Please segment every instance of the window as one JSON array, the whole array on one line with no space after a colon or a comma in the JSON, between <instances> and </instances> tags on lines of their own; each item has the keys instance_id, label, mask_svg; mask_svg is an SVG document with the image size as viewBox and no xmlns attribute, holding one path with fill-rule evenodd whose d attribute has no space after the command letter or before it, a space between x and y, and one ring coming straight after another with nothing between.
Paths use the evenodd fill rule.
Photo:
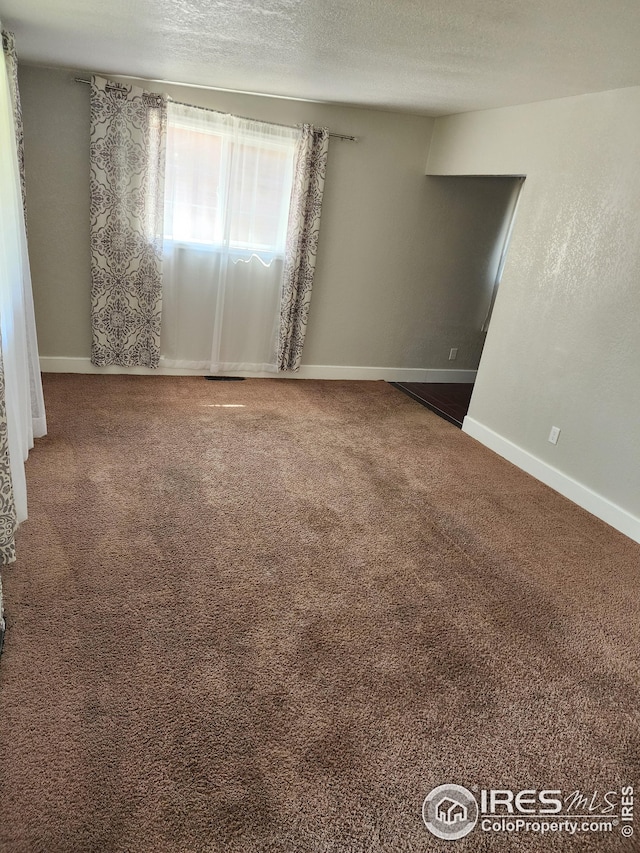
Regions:
<instances>
[{"instance_id":1,"label":"window","mask_svg":"<svg viewBox=\"0 0 640 853\"><path fill-rule=\"evenodd\" d=\"M165 241L216 251L226 249L241 257L257 254L265 263L284 254L297 131L170 103L167 138L167 167L165 197Z\"/></svg>"}]
</instances>

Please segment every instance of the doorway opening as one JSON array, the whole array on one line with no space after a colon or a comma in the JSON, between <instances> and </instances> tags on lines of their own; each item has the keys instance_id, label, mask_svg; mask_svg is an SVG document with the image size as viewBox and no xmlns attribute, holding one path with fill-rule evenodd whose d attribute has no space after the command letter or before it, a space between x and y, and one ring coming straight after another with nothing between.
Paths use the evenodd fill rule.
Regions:
<instances>
[{"instance_id":1,"label":"doorway opening","mask_svg":"<svg viewBox=\"0 0 640 853\"><path fill-rule=\"evenodd\" d=\"M507 176L431 176L429 180L442 213L443 231L442 247L446 255L447 287L455 321L442 330L442 340L451 343L447 361L428 371L435 379L427 382L396 382L390 383L455 425L461 427L470 406L475 380L504 270L525 177L520 175ZM463 362L455 362L462 350ZM446 345L442 358L447 358Z\"/></svg>"}]
</instances>

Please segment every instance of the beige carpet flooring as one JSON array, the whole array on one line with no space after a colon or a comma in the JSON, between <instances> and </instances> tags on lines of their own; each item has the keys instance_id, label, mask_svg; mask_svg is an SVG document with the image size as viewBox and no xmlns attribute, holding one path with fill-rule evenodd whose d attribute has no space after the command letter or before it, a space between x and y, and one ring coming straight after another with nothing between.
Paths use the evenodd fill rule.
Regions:
<instances>
[{"instance_id":1,"label":"beige carpet flooring","mask_svg":"<svg viewBox=\"0 0 640 853\"><path fill-rule=\"evenodd\" d=\"M19 562L2 570L8 627L0 668L0 850L4 853L400 853L404 851L623 851L640 849L620 834L543 837L473 832L461 841L437 841L422 824L421 805L430 788L450 781L471 788L545 788L601 792L640 781L640 547L499 458L397 390L383 383L261 380L210 382L198 378L47 375L44 382L50 429L28 460L30 517L18 533Z\"/></svg>"}]
</instances>

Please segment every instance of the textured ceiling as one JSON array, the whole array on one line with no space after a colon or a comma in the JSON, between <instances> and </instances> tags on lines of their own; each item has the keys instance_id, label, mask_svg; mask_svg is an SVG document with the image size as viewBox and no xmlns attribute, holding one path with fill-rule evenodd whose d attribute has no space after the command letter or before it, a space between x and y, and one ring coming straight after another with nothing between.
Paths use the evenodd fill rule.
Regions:
<instances>
[{"instance_id":1,"label":"textured ceiling","mask_svg":"<svg viewBox=\"0 0 640 853\"><path fill-rule=\"evenodd\" d=\"M0 0L2 24L17 33L19 56L26 61L237 90L438 115L631 86L640 84L640 0L314 0L107 0Z\"/></svg>"}]
</instances>

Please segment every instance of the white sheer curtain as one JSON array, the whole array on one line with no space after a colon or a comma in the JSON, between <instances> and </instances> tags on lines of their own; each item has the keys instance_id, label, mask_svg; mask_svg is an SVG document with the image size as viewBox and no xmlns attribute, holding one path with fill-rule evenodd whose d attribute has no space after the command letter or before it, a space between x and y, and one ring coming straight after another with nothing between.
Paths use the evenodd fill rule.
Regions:
<instances>
[{"instance_id":1,"label":"white sheer curtain","mask_svg":"<svg viewBox=\"0 0 640 853\"><path fill-rule=\"evenodd\" d=\"M15 82L15 68L10 66L3 52L0 59L0 325L4 370L7 431L11 475L18 523L27 517L26 485L24 463L33 444L34 438L46 434L46 424L39 367L32 293L19 167L14 110L17 94L11 92Z\"/></svg>"},{"instance_id":2,"label":"white sheer curtain","mask_svg":"<svg viewBox=\"0 0 640 853\"><path fill-rule=\"evenodd\" d=\"M168 111L161 357L164 366L221 371L275 371L284 258L296 143L300 131L169 102Z\"/></svg>"}]
</instances>

